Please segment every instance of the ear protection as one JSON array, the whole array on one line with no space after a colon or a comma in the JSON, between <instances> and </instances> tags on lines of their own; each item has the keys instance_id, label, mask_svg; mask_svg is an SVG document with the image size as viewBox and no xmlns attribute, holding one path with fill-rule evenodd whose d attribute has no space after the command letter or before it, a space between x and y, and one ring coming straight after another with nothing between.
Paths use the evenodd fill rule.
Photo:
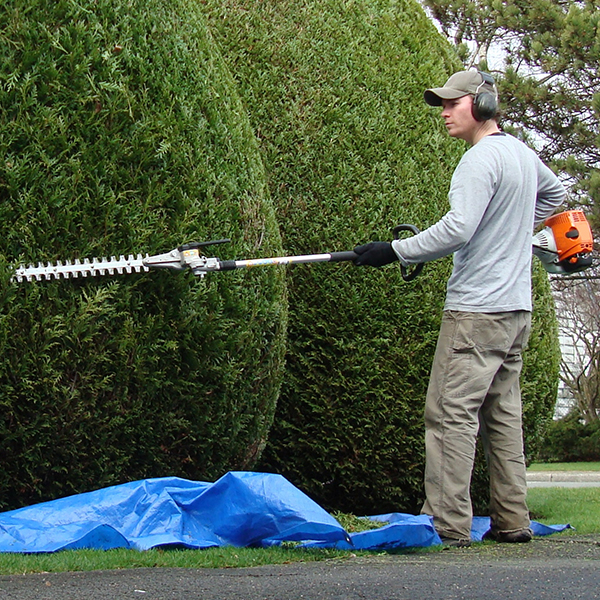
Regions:
<instances>
[{"instance_id":1,"label":"ear protection","mask_svg":"<svg viewBox=\"0 0 600 600\"><path fill-rule=\"evenodd\" d=\"M477 88L474 98L472 109L473 117L478 121L486 121L494 118L498 110L498 97L497 90L494 79L490 74L480 71L479 72L482 78L482 82ZM479 91L486 84L492 86L493 92L486 90Z\"/></svg>"}]
</instances>

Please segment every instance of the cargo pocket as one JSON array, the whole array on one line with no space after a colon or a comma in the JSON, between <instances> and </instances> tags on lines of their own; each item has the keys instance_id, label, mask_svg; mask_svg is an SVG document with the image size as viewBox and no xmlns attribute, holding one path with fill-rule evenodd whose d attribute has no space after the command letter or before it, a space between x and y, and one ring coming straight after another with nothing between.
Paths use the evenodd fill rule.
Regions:
<instances>
[{"instance_id":1,"label":"cargo pocket","mask_svg":"<svg viewBox=\"0 0 600 600\"><path fill-rule=\"evenodd\" d=\"M470 381L472 374L474 355L476 351L475 338L475 331L476 325L471 315L466 315L460 314L453 314L454 324L453 334L451 342L451 346L452 350L448 366L448 373L446 383L446 392L448 397L453 398L461 398L468 394L469 381Z\"/></svg>"}]
</instances>

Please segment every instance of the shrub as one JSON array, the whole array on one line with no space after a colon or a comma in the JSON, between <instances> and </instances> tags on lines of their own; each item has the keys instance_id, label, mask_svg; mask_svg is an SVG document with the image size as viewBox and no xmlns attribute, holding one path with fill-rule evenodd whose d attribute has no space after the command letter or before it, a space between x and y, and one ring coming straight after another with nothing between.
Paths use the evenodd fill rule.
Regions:
<instances>
[{"instance_id":1,"label":"shrub","mask_svg":"<svg viewBox=\"0 0 600 600\"><path fill-rule=\"evenodd\" d=\"M540 446L536 459L543 462L584 462L600 460L600 419L587 424L582 421L576 410L561 420L552 421L548 424L543 442Z\"/></svg>"},{"instance_id":2,"label":"shrub","mask_svg":"<svg viewBox=\"0 0 600 600\"><path fill-rule=\"evenodd\" d=\"M330 0L310 3L298 0L209 0L202 3L239 87L261 147L286 251L295 254L352 249L356 243L391 238L390 228L405 221L423 228L438 220L447 210L446 193L452 172L464 150L462 143L449 139L436 110L425 107L422 90L443 80L461 64L416 3L410 0L349 2ZM418 509L422 500L423 443L422 410L450 266L449 259L427 265L422 277L407 285L395 265L380 270L356 269L349 265L298 266L289 270L290 312L287 366L275 423L260 468L279 471L327 508L360 513ZM528 390L527 402L546 406L546 387L539 397L535 389ZM477 495L485 495L486 478L478 474L473 485ZM542 362L535 365L550 380L552 367Z\"/></svg>"},{"instance_id":3,"label":"shrub","mask_svg":"<svg viewBox=\"0 0 600 600\"><path fill-rule=\"evenodd\" d=\"M71 1L11 0L0 7L0 268L0 433L3 459L0 468L0 507L8 508L142 477L172 475L213 479L229 469L251 468L263 447L272 419L281 379L287 306L284 276L277 269L212 275L201 282L190 273L156 272L108 278L16 284L9 281L14 264L144 252L163 253L187 241L232 237L231 247L218 249L225 257L280 253L281 243L257 145L234 84L194 3L183 0Z\"/></svg>"}]
</instances>

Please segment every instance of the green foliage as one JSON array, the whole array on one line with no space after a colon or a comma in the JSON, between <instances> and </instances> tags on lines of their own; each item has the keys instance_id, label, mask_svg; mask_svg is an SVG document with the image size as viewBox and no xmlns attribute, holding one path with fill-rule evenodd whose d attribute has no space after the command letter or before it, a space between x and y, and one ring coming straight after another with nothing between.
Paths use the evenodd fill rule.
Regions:
<instances>
[{"instance_id":1,"label":"green foliage","mask_svg":"<svg viewBox=\"0 0 600 600\"><path fill-rule=\"evenodd\" d=\"M12 267L20 263L144 252L159 254L188 241L231 237L235 243L220 251L230 256L280 252L281 243L258 149L234 84L194 4L184 0L72 1L11 0L0 7L0 345L0 435L3 459L0 468L0 507L8 508L142 477L174 475L213 479L229 469L251 467L259 455L271 423L281 379L287 306L283 273L277 269L217 275L200 282L190 274L162 272L99 279L15 284L10 281Z\"/></svg>"},{"instance_id":2,"label":"green foliage","mask_svg":"<svg viewBox=\"0 0 600 600\"><path fill-rule=\"evenodd\" d=\"M446 195L451 174L465 147L447 136L437 110L427 108L422 99L423 89L442 81L461 65L416 3L410 0L326 1L312 4L299 0L210 0L202 3L238 84L260 144L287 252L297 254L350 249L371 239L390 239L393 225L408 222L423 228L438 220L448 209ZM296 266L289 271L290 311L288 364L275 422L260 468L282 473L325 507L360 514L396 510L417 511L422 501L423 439L422 411L431 360L436 342L450 260L427 264L422 277L407 285L395 265L379 270L341 265ZM538 397L532 386L526 402L549 404L546 386ZM485 477L478 474L473 485L477 495L485 494ZM548 375L553 368L545 364L536 367Z\"/></svg>"},{"instance_id":3,"label":"green foliage","mask_svg":"<svg viewBox=\"0 0 600 600\"><path fill-rule=\"evenodd\" d=\"M353 533L374 530L389 525L389 521L384 521L374 520L368 517L358 517L354 515L345 513L336 512L332 515L344 529L347 533Z\"/></svg>"},{"instance_id":4,"label":"green foliage","mask_svg":"<svg viewBox=\"0 0 600 600\"><path fill-rule=\"evenodd\" d=\"M589 423L582 422L576 410L573 413L562 419L550 422L545 433L543 443L540 447L536 458L541 461L556 462L600 461L600 420L596 420Z\"/></svg>"}]
</instances>

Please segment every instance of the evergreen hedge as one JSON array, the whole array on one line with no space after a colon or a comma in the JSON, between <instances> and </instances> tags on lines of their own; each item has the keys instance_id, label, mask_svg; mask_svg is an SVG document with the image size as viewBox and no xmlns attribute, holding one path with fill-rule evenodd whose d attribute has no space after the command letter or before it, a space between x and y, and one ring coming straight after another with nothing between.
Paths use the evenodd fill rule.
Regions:
<instances>
[{"instance_id":1,"label":"evergreen hedge","mask_svg":"<svg viewBox=\"0 0 600 600\"><path fill-rule=\"evenodd\" d=\"M143 252L163 253L185 242L231 237L232 245L208 249L226 258L280 254L281 241L256 141L234 84L194 2L183 0L54 0L9 0L0 7L0 441L0 508L5 509L137 478L172 475L202 479L216 478L228 470L251 468L263 447L272 420L282 375L287 307L285 281L281 269L210 275L202 282L189 273L156 271L122 276L16 284L9 279L16 264Z\"/></svg>"},{"instance_id":2,"label":"evergreen hedge","mask_svg":"<svg viewBox=\"0 0 600 600\"><path fill-rule=\"evenodd\" d=\"M461 64L414 0L321 0L205 0L201 2L238 86L260 144L286 252L296 254L352 249L356 244L375 239L391 239L391 227L404 221L425 228L441 217L448 208L446 196L451 174L465 147L447 136L437 110L425 107L422 90L443 81ZM290 314L287 365L275 421L260 468L280 472L327 508L358 513L419 510L422 499L423 445L423 403L450 267L450 258L427 265L422 277L407 285L395 265L378 270L344 265L302 265L289 269ZM538 420L551 403L555 368L555 329L540 327L537 317L526 373L525 398L528 441L535 443ZM473 488L477 507L483 506L487 483L479 462ZM550 320L548 282L540 279L536 295L544 307L544 322Z\"/></svg>"}]
</instances>

